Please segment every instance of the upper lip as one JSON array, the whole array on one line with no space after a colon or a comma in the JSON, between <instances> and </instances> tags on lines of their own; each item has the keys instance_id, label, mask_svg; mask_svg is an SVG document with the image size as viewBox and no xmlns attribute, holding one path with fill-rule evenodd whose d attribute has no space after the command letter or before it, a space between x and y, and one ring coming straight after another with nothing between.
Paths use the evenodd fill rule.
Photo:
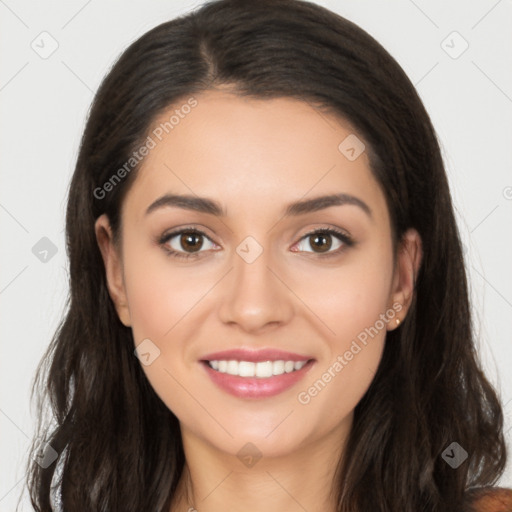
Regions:
<instances>
[{"instance_id":1,"label":"upper lip","mask_svg":"<svg viewBox=\"0 0 512 512\"><path fill-rule=\"evenodd\" d=\"M208 354L200 359L204 361L223 360L231 360L255 362L272 361L284 360L285 361L307 361L313 358L301 355L296 353L268 348L262 349L245 349L239 348L216 352Z\"/></svg>"}]
</instances>

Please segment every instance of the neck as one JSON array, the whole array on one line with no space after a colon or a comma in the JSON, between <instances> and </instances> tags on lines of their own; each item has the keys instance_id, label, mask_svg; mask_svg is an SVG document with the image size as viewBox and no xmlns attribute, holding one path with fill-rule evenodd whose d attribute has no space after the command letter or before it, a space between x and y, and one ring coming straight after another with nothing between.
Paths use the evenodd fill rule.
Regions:
<instances>
[{"instance_id":1,"label":"neck","mask_svg":"<svg viewBox=\"0 0 512 512\"><path fill-rule=\"evenodd\" d=\"M303 443L300 448L289 454L276 457L264 456L255 462L248 459L246 466L236 455L226 454L197 438L187 428L182 428L182 437L186 460L186 464L170 512L219 512L227 509L236 510L275 512L286 510L290 512L300 512L318 510L325 512L337 511L335 497L331 491L337 465L340 458L348 435L349 425L343 425L341 429L330 432L323 438L311 443Z\"/></svg>"}]
</instances>

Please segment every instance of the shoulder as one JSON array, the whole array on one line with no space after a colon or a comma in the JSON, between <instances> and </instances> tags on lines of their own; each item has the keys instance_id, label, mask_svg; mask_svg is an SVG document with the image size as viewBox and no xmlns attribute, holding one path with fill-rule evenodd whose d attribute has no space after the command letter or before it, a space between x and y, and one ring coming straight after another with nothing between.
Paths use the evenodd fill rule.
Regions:
<instances>
[{"instance_id":1,"label":"shoulder","mask_svg":"<svg viewBox=\"0 0 512 512\"><path fill-rule=\"evenodd\" d=\"M469 512L512 512L512 489L509 489L497 487L482 487L467 490L465 497L466 511Z\"/></svg>"}]
</instances>

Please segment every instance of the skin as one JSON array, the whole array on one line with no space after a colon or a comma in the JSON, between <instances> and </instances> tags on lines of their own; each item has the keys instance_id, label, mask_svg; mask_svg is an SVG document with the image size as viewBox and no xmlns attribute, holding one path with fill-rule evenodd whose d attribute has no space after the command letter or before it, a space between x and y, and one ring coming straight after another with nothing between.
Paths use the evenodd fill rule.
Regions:
<instances>
[{"instance_id":1,"label":"skin","mask_svg":"<svg viewBox=\"0 0 512 512\"><path fill-rule=\"evenodd\" d=\"M109 291L121 321L132 328L135 346L148 337L160 350L160 355L143 370L159 397L179 419L187 463L172 510L187 510L193 506L201 512L229 510L271 511L335 510L329 493L334 471L352 424L353 410L370 385L381 358L387 331L396 328L396 318L405 319L421 259L421 242L417 231L407 231L394 260L389 215L383 193L370 170L366 152L350 162L337 147L354 130L344 120L319 112L307 103L287 98L264 100L242 98L222 89L196 95L198 104L146 157L122 205L122 241L119 248L113 243L108 218L104 215L96 220L96 234L105 264ZM213 384L199 360L210 352L240 347L282 349L315 358L315 364L298 384L277 396L263 399L242 399L230 395ZM402 308L307 405L299 402L297 396L319 379L365 328L375 325L380 316L396 304ZM156 240L166 232L182 227L195 227L207 233L197 259L182 260L171 257ZM165 193L188 194L215 199L227 210L224 217L167 206L146 214L146 208ZM357 205L344 204L296 216L283 217L285 206L295 201L341 192L358 197L371 208L371 216ZM306 234L316 228L338 228L350 234L356 244L348 247L329 234L319 248ZM249 265L235 250L248 235L254 238L264 251ZM253 467L246 467L235 454L250 441L263 456ZM194 251L177 236L166 244L184 253ZM331 242L331 255L341 246L343 250L330 258L320 249ZM176 105L154 122L168 120Z\"/></svg>"}]
</instances>

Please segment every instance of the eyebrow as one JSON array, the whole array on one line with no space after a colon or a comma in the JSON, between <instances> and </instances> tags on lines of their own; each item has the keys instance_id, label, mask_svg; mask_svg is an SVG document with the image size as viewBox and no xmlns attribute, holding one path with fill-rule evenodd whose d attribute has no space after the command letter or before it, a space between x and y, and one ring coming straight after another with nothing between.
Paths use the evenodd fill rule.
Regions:
<instances>
[{"instance_id":1,"label":"eyebrow","mask_svg":"<svg viewBox=\"0 0 512 512\"><path fill-rule=\"evenodd\" d=\"M333 206L352 205L359 207L370 217L372 217L372 212L369 206L362 200L352 195L343 193L339 193L317 197L305 200L301 200L290 204L285 209L284 216L297 216L325 209ZM191 195L166 194L155 201L147 208L145 215L147 215L156 210L165 207L175 207L214 215L220 217L226 217L226 212L218 202L208 198Z\"/></svg>"}]
</instances>

